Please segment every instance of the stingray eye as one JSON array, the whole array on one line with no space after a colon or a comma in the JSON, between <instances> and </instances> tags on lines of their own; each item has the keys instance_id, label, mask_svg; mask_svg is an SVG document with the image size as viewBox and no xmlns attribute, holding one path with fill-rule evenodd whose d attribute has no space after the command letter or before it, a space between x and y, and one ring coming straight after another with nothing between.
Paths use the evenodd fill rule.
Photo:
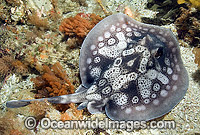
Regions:
<instances>
[{"instance_id":1,"label":"stingray eye","mask_svg":"<svg viewBox=\"0 0 200 135\"><path fill-rule=\"evenodd\" d=\"M160 58L163 54L163 47L159 47L155 53L155 57L158 58Z\"/></svg>"}]
</instances>

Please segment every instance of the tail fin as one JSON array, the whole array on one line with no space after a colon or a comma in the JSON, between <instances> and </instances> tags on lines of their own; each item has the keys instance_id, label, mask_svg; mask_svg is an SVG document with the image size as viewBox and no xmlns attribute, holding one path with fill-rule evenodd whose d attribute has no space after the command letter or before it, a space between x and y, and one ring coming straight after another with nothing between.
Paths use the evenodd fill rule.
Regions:
<instances>
[{"instance_id":1,"label":"tail fin","mask_svg":"<svg viewBox=\"0 0 200 135\"><path fill-rule=\"evenodd\" d=\"M9 108L17 108L26 106L30 104L31 100L11 100L13 101L9 101L6 103L6 107Z\"/></svg>"},{"instance_id":2,"label":"tail fin","mask_svg":"<svg viewBox=\"0 0 200 135\"><path fill-rule=\"evenodd\" d=\"M35 99L29 100L12 100L7 102L6 105L7 108L17 108L26 106L30 104L31 104L32 101L44 101L46 100L51 103L62 104L75 103L84 102L86 100L85 97L85 93L81 92L83 93L77 93L66 95L59 96L48 98Z\"/></svg>"}]
</instances>

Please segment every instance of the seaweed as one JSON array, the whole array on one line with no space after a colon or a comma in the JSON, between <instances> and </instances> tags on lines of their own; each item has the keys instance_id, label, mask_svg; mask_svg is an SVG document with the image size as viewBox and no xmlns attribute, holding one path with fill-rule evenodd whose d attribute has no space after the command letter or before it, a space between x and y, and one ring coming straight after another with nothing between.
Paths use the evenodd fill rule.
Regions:
<instances>
[{"instance_id":1,"label":"seaweed","mask_svg":"<svg viewBox=\"0 0 200 135\"><path fill-rule=\"evenodd\" d=\"M63 69L59 62L56 62L51 68L47 67L49 66L43 65L43 73L42 75L35 78L32 78L31 81L33 81L36 87L37 91L35 97L36 98L52 97L57 96L69 94L74 93L74 87L71 82L70 82L66 73ZM66 105L57 104L56 103L55 108L61 112L64 112L71 107L68 104Z\"/></svg>"},{"instance_id":2,"label":"seaweed","mask_svg":"<svg viewBox=\"0 0 200 135\"><path fill-rule=\"evenodd\" d=\"M175 24L176 26L179 39L183 39L186 42L191 46L198 47L200 47L200 34L199 36L200 30L200 18L199 11L193 8L189 8L189 9L181 7L181 12L180 16L176 19Z\"/></svg>"},{"instance_id":3,"label":"seaweed","mask_svg":"<svg viewBox=\"0 0 200 135\"><path fill-rule=\"evenodd\" d=\"M179 8L185 5L179 5L176 0L159 0L161 1L153 0L148 0L147 9L148 9L159 12L159 13L156 14L156 17L152 18L142 17L142 22L147 23L153 24L156 25L164 25L169 24L174 22L180 13L180 9Z\"/></svg>"}]
</instances>

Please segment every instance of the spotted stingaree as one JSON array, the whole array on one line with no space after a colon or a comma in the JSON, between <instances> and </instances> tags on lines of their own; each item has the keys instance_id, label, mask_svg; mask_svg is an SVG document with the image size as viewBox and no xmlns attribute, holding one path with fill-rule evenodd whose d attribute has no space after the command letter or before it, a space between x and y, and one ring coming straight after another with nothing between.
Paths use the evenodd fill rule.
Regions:
<instances>
[{"instance_id":1,"label":"spotted stingaree","mask_svg":"<svg viewBox=\"0 0 200 135\"><path fill-rule=\"evenodd\" d=\"M46 98L49 102L54 103L64 104L72 102L77 103L81 103L78 108L79 109L86 108L92 113L104 112L104 105L105 107L105 111L108 117L114 120L150 120L161 116L167 113L182 99L186 92L188 87L188 76L180 55L178 43L171 31L162 27L141 23L136 21L124 14L119 13L109 16L96 25L89 33L83 43L80 55L80 74L82 83L74 94L60 96L58 97ZM15 100L7 102L7 107L12 108L26 106L32 101L42 101L45 99L34 99L32 100Z\"/></svg>"}]
</instances>

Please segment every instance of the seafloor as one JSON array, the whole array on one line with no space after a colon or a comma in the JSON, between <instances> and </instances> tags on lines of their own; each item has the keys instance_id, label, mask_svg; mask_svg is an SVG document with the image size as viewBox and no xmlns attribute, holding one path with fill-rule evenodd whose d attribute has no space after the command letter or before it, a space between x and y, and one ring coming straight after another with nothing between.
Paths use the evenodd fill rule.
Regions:
<instances>
[{"instance_id":1,"label":"seafloor","mask_svg":"<svg viewBox=\"0 0 200 135\"><path fill-rule=\"evenodd\" d=\"M163 0L157 4L154 0L114 0L38 0L0 0L0 60L1 58L0 79L1 83L0 98L0 134L11 135L59 135L74 134L89 135L98 134L113 135L117 134L122 135L138 135L142 134L163 135L187 134L196 135L200 134L200 88L198 67L197 58L200 54L195 55L193 50L200 47L200 38L198 36L200 30L198 18L194 18L199 14L200 3L192 1L187 2L178 0L178 2L173 0ZM128 132L126 130L116 129L43 129L39 126L32 130L29 130L24 127L24 121L26 117L33 116L37 118L38 123L42 117L47 117L53 120L72 120L92 118L97 117L101 119L107 116L103 114L91 115L85 110L78 115L73 114L75 109L71 106L66 109L67 118L57 109L49 103L24 107L23 108L11 109L6 108L5 103L10 100L29 99L35 98L35 94L40 97L43 93L37 94L36 87L31 79L42 75L44 69L41 65L46 65L50 66L58 62L61 64L62 68L66 71L67 77L76 89L80 85L79 72L78 66L79 62L79 54L82 42L85 36L76 33L71 35L58 30L63 18L73 17L77 14L80 13L87 18L89 14L93 13L103 17L119 12L133 14L134 19L147 23L151 23L170 28L179 40L182 59L187 71L189 75L189 87L186 94L179 104L167 114L157 120L174 120L176 123L176 129L139 129ZM178 18L184 20L190 19L194 22L191 27L185 25L183 30L179 27ZM180 23L190 23L187 20ZM187 37L181 36L186 34ZM186 14L180 14L184 12Z\"/></svg>"}]
</instances>

